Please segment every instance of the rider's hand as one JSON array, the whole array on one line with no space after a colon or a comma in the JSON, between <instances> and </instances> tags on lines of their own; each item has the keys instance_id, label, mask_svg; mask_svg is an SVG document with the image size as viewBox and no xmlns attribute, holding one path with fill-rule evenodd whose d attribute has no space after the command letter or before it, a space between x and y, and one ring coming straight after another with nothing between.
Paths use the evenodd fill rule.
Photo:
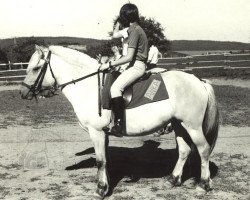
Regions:
<instances>
[{"instance_id":1,"label":"rider's hand","mask_svg":"<svg viewBox=\"0 0 250 200\"><path fill-rule=\"evenodd\" d=\"M104 70L109 68L110 66L110 64L109 63L105 63L101 65L100 70Z\"/></svg>"}]
</instances>

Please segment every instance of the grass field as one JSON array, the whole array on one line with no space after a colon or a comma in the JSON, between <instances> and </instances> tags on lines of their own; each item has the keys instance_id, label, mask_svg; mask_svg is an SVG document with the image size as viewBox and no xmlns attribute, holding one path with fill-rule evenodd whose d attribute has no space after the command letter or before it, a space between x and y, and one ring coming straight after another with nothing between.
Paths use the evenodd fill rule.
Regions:
<instances>
[{"instance_id":1,"label":"grass field","mask_svg":"<svg viewBox=\"0 0 250 200\"><path fill-rule=\"evenodd\" d=\"M32 127L46 126L51 125L57 123L66 123L68 124L77 123L77 119L71 106L63 95L59 92L55 97L46 99L38 99L38 103L35 100L31 101L25 101L21 99L18 90L8 90L0 92L0 96L1 102L0 106L1 114L0 125L3 127L19 125L34 126ZM215 92L219 103L219 108L221 112L221 125L250 126L250 121L244 116L249 116L250 100L249 88L238 87L227 85L214 85Z\"/></svg>"}]
</instances>

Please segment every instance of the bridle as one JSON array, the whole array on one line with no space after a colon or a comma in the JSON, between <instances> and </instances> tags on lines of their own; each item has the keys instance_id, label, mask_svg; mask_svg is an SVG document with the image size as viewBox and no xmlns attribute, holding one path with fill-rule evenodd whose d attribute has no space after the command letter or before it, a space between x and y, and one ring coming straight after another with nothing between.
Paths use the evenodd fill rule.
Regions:
<instances>
[{"instance_id":1,"label":"bridle","mask_svg":"<svg viewBox=\"0 0 250 200\"><path fill-rule=\"evenodd\" d=\"M100 88L101 90L100 83L101 85L100 77L100 73L106 73L110 70L108 69L104 70L100 70L100 66L98 69L98 71L92 73L77 79L64 83L59 85L57 82L50 63L51 56L52 52L50 51L49 50L46 60L43 53L42 56L40 59L44 59L45 61L45 62L41 68L40 72L37 78L34 83L35 84L29 85L24 82L22 82L22 85L28 88L29 90L26 96L27 97L31 92L32 94L32 99L34 96L37 101L37 95L41 92L47 90L49 90L54 96L55 94L55 93L60 87L61 89L61 90L68 85L74 83L75 85L75 83L93 76L97 74L98 76L98 95L100 100ZM48 67L48 65L52 76L54 80L54 82L53 86L51 86L43 87L42 84ZM104 77L103 75L102 86L104 83ZM99 114L100 112L100 107L99 109ZM101 59L100 57L99 64Z\"/></svg>"},{"instance_id":2,"label":"bridle","mask_svg":"<svg viewBox=\"0 0 250 200\"><path fill-rule=\"evenodd\" d=\"M46 60L41 68L40 72L34 83L35 84L29 85L24 82L21 83L21 84L29 89L28 94L27 92L26 98L31 92L33 98L34 96L37 101L37 95L41 92L47 90L48 90L54 95L57 89L57 82L51 67L50 63L51 55L51 51L49 51L46 59L44 59L44 55L43 53L42 56L40 59L42 59ZM47 71L48 65L51 73L51 74L55 81L53 85L54 86L50 86L44 87L42 85L45 75Z\"/></svg>"}]
</instances>

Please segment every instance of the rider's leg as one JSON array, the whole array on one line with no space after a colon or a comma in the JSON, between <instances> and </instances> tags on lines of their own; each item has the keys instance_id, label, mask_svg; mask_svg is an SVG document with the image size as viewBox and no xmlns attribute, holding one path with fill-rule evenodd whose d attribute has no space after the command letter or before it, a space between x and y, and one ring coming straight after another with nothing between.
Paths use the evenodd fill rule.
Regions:
<instances>
[{"instance_id":1,"label":"rider's leg","mask_svg":"<svg viewBox=\"0 0 250 200\"><path fill-rule=\"evenodd\" d=\"M114 128L113 126L111 130L111 134L112 134L118 137L122 137L123 135L124 114L124 103L123 98L124 97L120 96L111 99L111 107L114 113Z\"/></svg>"},{"instance_id":2,"label":"rider's leg","mask_svg":"<svg viewBox=\"0 0 250 200\"><path fill-rule=\"evenodd\" d=\"M124 112L124 103L122 98L122 94L125 88L127 87L144 74L146 69L145 63L138 61L136 61L134 65L122 73L113 84L111 88L112 108L113 111L115 116L115 124L111 131L111 133L117 136L121 136L123 135L122 130L123 130Z\"/></svg>"}]
</instances>

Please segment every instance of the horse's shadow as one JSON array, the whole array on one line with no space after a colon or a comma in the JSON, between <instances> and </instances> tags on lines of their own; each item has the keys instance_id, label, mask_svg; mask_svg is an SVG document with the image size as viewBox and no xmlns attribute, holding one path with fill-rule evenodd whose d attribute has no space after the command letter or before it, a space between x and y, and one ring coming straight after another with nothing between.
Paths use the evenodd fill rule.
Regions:
<instances>
[{"instance_id":1,"label":"horse's shadow","mask_svg":"<svg viewBox=\"0 0 250 200\"><path fill-rule=\"evenodd\" d=\"M163 149L159 148L160 143L150 140L144 142L142 146L136 148L118 147L109 147L108 151L109 155L109 159L110 167L109 165L110 187L110 194L118 183L125 177L127 177L125 181L128 182L137 182L141 178L161 178L170 175L173 170L176 163L178 157L178 153L176 149ZM95 158L91 157L74 165L66 167L66 170L75 170L85 168L91 168L96 167L96 163ZM192 162L192 170L195 174L186 173L188 172L187 166L185 166L184 171L183 179L185 180L193 176L197 176L197 174L200 174L200 161L199 160ZM214 177L217 173L218 168L214 163L210 162L211 177ZM76 154L76 156L80 156L88 154L94 153L94 148L90 148Z\"/></svg>"}]
</instances>

